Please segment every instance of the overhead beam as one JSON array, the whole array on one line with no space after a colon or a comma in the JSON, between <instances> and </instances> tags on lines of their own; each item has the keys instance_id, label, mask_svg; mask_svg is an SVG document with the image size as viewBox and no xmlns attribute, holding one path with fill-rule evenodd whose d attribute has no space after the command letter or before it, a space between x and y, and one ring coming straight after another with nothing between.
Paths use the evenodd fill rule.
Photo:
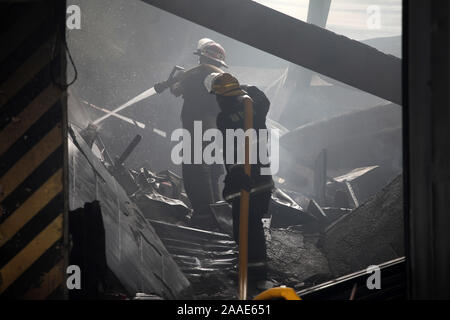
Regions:
<instances>
[{"instance_id":1,"label":"overhead beam","mask_svg":"<svg viewBox=\"0 0 450 320\"><path fill-rule=\"evenodd\" d=\"M296 19L249 0L143 0L144 2L249 45L359 89L401 105L401 59L383 53L367 45L305 22Z\"/></svg>"}]
</instances>

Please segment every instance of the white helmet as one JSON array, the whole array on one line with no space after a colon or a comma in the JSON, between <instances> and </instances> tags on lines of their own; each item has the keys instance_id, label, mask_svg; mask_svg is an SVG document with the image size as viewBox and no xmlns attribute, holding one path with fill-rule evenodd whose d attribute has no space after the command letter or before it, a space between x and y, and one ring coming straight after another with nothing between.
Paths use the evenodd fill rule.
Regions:
<instances>
[{"instance_id":1,"label":"white helmet","mask_svg":"<svg viewBox=\"0 0 450 320\"><path fill-rule=\"evenodd\" d=\"M228 66L225 62L225 51L223 47L218 43L208 38L203 38L198 41L197 50L197 51L193 53L200 56L203 56L218 62L224 67L228 67Z\"/></svg>"}]
</instances>

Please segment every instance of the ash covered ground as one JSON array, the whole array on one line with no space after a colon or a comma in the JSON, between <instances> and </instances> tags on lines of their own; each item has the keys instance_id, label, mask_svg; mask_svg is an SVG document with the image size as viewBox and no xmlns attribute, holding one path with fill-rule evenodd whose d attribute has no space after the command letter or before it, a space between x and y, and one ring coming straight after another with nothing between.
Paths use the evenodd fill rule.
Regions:
<instances>
[{"instance_id":1,"label":"ash covered ground","mask_svg":"<svg viewBox=\"0 0 450 320\"><path fill-rule=\"evenodd\" d=\"M402 176L398 176L375 195L359 207L335 221L318 232L311 232L299 225L286 228L272 228L266 230L268 250L269 277L274 283L287 286L299 290L328 281L346 274L365 269L370 265L382 263L400 257L404 255L403 238L403 215ZM194 297L198 299L237 299L237 293L236 272L223 272L204 275L192 281L194 290Z\"/></svg>"},{"instance_id":2,"label":"ash covered ground","mask_svg":"<svg viewBox=\"0 0 450 320\"><path fill-rule=\"evenodd\" d=\"M382 263L403 256L403 214L402 177L400 174L372 196L355 208L344 208L322 207L311 199L326 217L317 218L317 213L309 205L306 210L299 206L292 210L292 205L295 201L285 193L285 198L273 197L270 212L271 216L265 220L265 228L269 271L268 278L274 285L284 285L299 290L325 282L346 274L366 269L369 265ZM151 212L156 211L145 209L152 207L155 200L147 197L145 201L140 202L141 209L152 224L163 242L192 285L185 293L186 297L194 299L237 299L237 248L230 234L230 228L226 224L226 213L222 210L221 223L210 230L189 227L189 205L178 203L178 209L174 210L173 203L160 201L159 213L153 217ZM282 227L276 227L268 225L273 221L278 225L286 224ZM360 176L353 181L356 190ZM231 211L227 222L231 223ZM329 192L336 188L329 186ZM309 221L302 224L295 222ZM224 208L228 205L221 203Z\"/></svg>"}]
</instances>

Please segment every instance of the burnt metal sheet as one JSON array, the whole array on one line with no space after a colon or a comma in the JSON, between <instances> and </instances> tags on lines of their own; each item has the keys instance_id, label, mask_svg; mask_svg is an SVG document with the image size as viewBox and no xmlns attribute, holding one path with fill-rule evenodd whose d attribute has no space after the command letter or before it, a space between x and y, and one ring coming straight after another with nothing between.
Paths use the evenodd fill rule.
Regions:
<instances>
[{"instance_id":1,"label":"burnt metal sheet","mask_svg":"<svg viewBox=\"0 0 450 320\"><path fill-rule=\"evenodd\" d=\"M108 266L131 295L137 292L153 293L166 298L178 298L182 291L189 286L189 282L174 261L153 228L136 205L130 200L125 191L111 175L97 157L93 154L76 129L72 127L69 143L69 156L70 206L72 210L94 200L98 200L100 202L105 230L106 244L106 256Z\"/></svg>"},{"instance_id":2,"label":"burnt metal sheet","mask_svg":"<svg viewBox=\"0 0 450 320\"><path fill-rule=\"evenodd\" d=\"M185 221L187 216L190 214L191 210L184 202L178 199L174 199L161 195L154 191L150 192L144 193L140 191L132 197L135 202L142 210L145 218L161 220L175 223L181 221Z\"/></svg>"},{"instance_id":3,"label":"burnt metal sheet","mask_svg":"<svg viewBox=\"0 0 450 320\"><path fill-rule=\"evenodd\" d=\"M192 209L188 206L189 202L184 191L182 178L170 171L166 170L156 174L145 168L142 168L138 171L132 170L133 178L133 182L138 189L135 193L129 196L141 210L147 219L159 220L171 223L186 222L187 218L191 213Z\"/></svg>"},{"instance_id":4,"label":"burnt metal sheet","mask_svg":"<svg viewBox=\"0 0 450 320\"><path fill-rule=\"evenodd\" d=\"M358 207L360 204L365 202L370 196L374 195L384 187L389 182L389 178L386 175L386 170L377 166L370 166L368 167L356 168L347 173L334 178L332 182L329 182L327 186L328 190L332 192L340 189L347 191L350 200L352 200L354 207Z\"/></svg>"},{"instance_id":5,"label":"burnt metal sheet","mask_svg":"<svg viewBox=\"0 0 450 320\"><path fill-rule=\"evenodd\" d=\"M356 179L357 179L366 174L374 170L380 166L367 166L369 167L356 168L345 174L334 178L335 181L342 182L347 181L351 182Z\"/></svg>"},{"instance_id":6,"label":"burnt metal sheet","mask_svg":"<svg viewBox=\"0 0 450 320\"><path fill-rule=\"evenodd\" d=\"M269 207L269 212L272 216L271 221L271 227L278 228L282 228L294 225L302 225L310 223L316 221L314 217L308 213L294 200L286 193L279 188L275 188L272 194L271 201Z\"/></svg>"},{"instance_id":7,"label":"burnt metal sheet","mask_svg":"<svg viewBox=\"0 0 450 320\"><path fill-rule=\"evenodd\" d=\"M210 205L211 209L211 210L218 225L220 229L221 230L227 234L232 235L233 233L233 226L232 209L231 205L224 201L220 201Z\"/></svg>"},{"instance_id":8,"label":"burnt metal sheet","mask_svg":"<svg viewBox=\"0 0 450 320\"><path fill-rule=\"evenodd\" d=\"M275 188L272 193L267 215L267 216L263 218L263 225L265 220L269 222L270 227L277 228L283 228L295 225L304 225L317 221L314 217L308 213L294 200L285 192L279 188ZM232 208L227 202L222 201L211 205L210 206L217 222L222 231L232 236L233 232Z\"/></svg>"},{"instance_id":9,"label":"burnt metal sheet","mask_svg":"<svg viewBox=\"0 0 450 320\"><path fill-rule=\"evenodd\" d=\"M219 271L231 271L235 270L237 263L237 247L235 242L229 235L221 233L197 229L154 220L149 220L169 252L171 253L173 258L178 264L183 272L189 277L198 277L204 274Z\"/></svg>"}]
</instances>

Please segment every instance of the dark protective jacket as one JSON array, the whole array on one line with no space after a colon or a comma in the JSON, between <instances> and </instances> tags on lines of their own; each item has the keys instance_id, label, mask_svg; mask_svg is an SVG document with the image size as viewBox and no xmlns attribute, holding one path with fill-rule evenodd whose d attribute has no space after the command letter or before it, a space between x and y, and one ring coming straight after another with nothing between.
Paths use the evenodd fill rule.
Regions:
<instances>
[{"instance_id":1,"label":"dark protective jacket","mask_svg":"<svg viewBox=\"0 0 450 320\"><path fill-rule=\"evenodd\" d=\"M226 164L227 174L225 180L225 187L223 193L225 199L232 203L233 229L233 238L239 245L240 196L228 198L227 195L239 194L240 190L248 188L249 190L261 188L257 191L250 193L250 200L248 222L248 281L252 282L266 279L267 275L267 264L266 245L263 226L261 219L267 214L270 202L273 185L272 175L260 175L260 169L264 165L260 160L258 152L258 159L257 163L251 165L251 179L243 172L243 165ZM225 137L225 129L244 129L244 106L239 97L218 96L217 97L219 106L221 110L217 118L217 127ZM258 132L259 129L266 129L266 117L269 109L270 103L264 93L256 87L252 86L240 86L253 99L253 128ZM257 135L257 139L264 139L267 138ZM237 145L235 141L234 146L236 155ZM226 158L226 148L224 148L224 155ZM245 182L248 178L249 182Z\"/></svg>"},{"instance_id":2,"label":"dark protective jacket","mask_svg":"<svg viewBox=\"0 0 450 320\"><path fill-rule=\"evenodd\" d=\"M258 141L252 141L253 148L256 148L257 159L257 163L251 165L251 175L253 183L252 188L262 184L269 185L273 183L271 175L261 175L260 172L261 167L268 167L271 165L262 163L259 155L260 142L265 143L267 151L267 136L259 136L259 129L267 129L266 124L266 117L269 110L270 102L264 93L255 86L241 86L242 89L247 92L253 101L253 127L256 131ZM244 129L244 107L242 102L238 97L216 96L221 110L217 117L217 127L222 133L225 138L227 129ZM225 188L228 188L227 180L233 179L233 170L243 170L243 166L226 164L227 175ZM235 150L234 154L235 158L233 163L236 163L237 157L237 146L235 140L234 147ZM225 147L223 151L225 159L227 151ZM229 186L233 189L235 187ZM260 139L266 139L262 141Z\"/></svg>"},{"instance_id":3,"label":"dark protective jacket","mask_svg":"<svg viewBox=\"0 0 450 320\"><path fill-rule=\"evenodd\" d=\"M182 96L184 101L181 113L181 119L184 127L189 130L193 122L197 120L203 121L204 127L215 127L215 122L219 109L215 96L209 93L204 86L204 81L207 76L212 73L223 73L222 70L212 65L206 64L201 64L180 74L178 80L171 88L172 93L177 96ZM211 118L214 123L211 124Z\"/></svg>"}]
</instances>

